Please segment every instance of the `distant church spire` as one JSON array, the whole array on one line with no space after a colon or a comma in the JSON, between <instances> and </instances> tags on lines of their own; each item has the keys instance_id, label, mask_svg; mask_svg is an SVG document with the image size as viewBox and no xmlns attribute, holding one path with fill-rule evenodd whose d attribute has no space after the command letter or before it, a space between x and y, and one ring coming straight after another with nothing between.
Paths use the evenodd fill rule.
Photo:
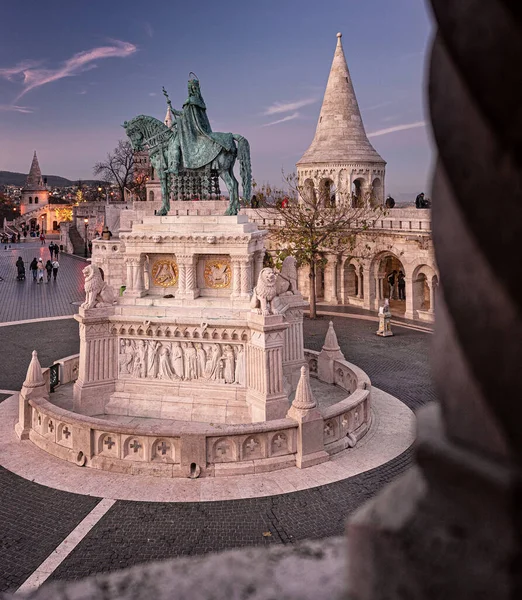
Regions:
<instances>
[{"instance_id":1,"label":"distant church spire","mask_svg":"<svg viewBox=\"0 0 522 600\"><path fill-rule=\"evenodd\" d=\"M43 180L42 175L37 156L36 151L34 151L32 162L29 173L27 179L25 188L29 190L45 190L45 186Z\"/></svg>"},{"instance_id":2,"label":"distant church spire","mask_svg":"<svg viewBox=\"0 0 522 600\"><path fill-rule=\"evenodd\" d=\"M337 33L337 43L318 122L316 132L311 145L297 164L302 165L340 161L363 161L367 163L384 163L367 138L351 78L346 61L341 41L342 33Z\"/></svg>"}]
</instances>

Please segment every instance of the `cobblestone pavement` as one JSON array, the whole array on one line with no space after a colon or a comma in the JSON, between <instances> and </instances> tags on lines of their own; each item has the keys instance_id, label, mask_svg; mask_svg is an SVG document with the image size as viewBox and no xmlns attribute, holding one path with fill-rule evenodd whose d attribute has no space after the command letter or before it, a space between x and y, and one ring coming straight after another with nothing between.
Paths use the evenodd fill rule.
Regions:
<instances>
[{"instance_id":1,"label":"cobblestone pavement","mask_svg":"<svg viewBox=\"0 0 522 600\"><path fill-rule=\"evenodd\" d=\"M55 571L51 579L73 579L99 572L118 569L142 562L244 546L283 543L342 534L346 517L387 483L406 470L411 464L411 449L384 466L343 481L299 492L259 499L195 503L149 503L118 501ZM0 473L0 566L0 590L14 589L26 578L92 508L98 499L56 491L24 480L3 469ZM400 398L413 410L436 398L429 372L429 348L432 335L400 327L394 327L395 337L383 339L375 335L375 322L341 317L333 319L341 347L347 359L361 366L369 375L374 385ZM20 389L33 348L38 349L42 364L46 366L56 359L78 351L78 325L73 319L0 327L0 346L3 350L0 389ZM321 316L317 321L305 321L305 343L308 348L320 350L330 318Z\"/></svg>"},{"instance_id":2,"label":"cobblestone pavement","mask_svg":"<svg viewBox=\"0 0 522 600\"><path fill-rule=\"evenodd\" d=\"M5 244L0 245L0 277L4 279L0 281L0 322L14 321L74 314L79 310L72 302L83 301L83 276L81 272L87 263L82 259L62 253L59 257L60 266L56 282L38 284L34 282L28 266L34 257L41 258L45 263L50 257L47 243L43 246L38 242L30 242L11 245L11 249L4 250ZM17 281L17 270L15 264L19 255L24 259L26 270L26 281Z\"/></svg>"}]
</instances>

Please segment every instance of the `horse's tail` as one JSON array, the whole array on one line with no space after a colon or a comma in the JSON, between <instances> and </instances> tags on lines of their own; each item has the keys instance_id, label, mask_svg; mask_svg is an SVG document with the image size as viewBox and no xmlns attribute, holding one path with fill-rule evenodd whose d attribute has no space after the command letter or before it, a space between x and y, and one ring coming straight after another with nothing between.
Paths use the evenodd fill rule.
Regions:
<instances>
[{"instance_id":1,"label":"horse's tail","mask_svg":"<svg viewBox=\"0 0 522 600\"><path fill-rule=\"evenodd\" d=\"M251 198L251 189L252 175L251 171L250 148L249 143L246 138L238 134L233 134L233 138L237 141L238 147L238 157L240 164L240 174L242 182L243 197L246 203L249 203Z\"/></svg>"}]
</instances>

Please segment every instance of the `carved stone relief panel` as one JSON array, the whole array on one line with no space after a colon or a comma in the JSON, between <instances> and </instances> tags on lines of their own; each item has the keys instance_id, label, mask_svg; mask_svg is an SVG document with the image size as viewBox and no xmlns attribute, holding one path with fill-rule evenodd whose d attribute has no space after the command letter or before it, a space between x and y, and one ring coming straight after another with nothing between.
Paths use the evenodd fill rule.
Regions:
<instances>
[{"instance_id":1,"label":"carved stone relief panel","mask_svg":"<svg viewBox=\"0 0 522 600\"><path fill-rule=\"evenodd\" d=\"M198 257L197 270L197 283L199 288L203 295L216 296L227 296L232 292L233 286L233 271L229 255L201 255Z\"/></svg>"},{"instance_id":2,"label":"carved stone relief panel","mask_svg":"<svg viewBox=\"0 0 522 600\"><path fill-rule=\"evenodd\" d=\"M148 266L150 287L153 289L176 287L178 283L179 271L177 261L174 255L166 255L157 254L148 256Z\"/></svg>"},{"instance_id":3,"label":"carved stone relief panel","mask_svg":"<svg viewBox=\"0 0 522 600\"><path fill-rule=\"evenodd\" d=\"M152 339L121 338L119 342L119 377L146 380L165 380L188 381L198 380L211 383L245 385L245 356L243 344L208 341L206 340L194 341L183 339L171 341Z\"/></svg>"}]
</instances>

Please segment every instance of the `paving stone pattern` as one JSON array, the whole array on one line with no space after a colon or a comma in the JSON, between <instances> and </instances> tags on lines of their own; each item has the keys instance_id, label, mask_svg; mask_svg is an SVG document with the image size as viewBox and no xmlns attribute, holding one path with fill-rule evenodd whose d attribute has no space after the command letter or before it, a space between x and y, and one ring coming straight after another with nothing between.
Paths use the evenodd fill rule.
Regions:
<instances>
[{"instance_id":1,"label":"paving stone pattern","mask_svg":"<svg viewBox=\"0 0 522 600\"><path fill-rule=\"evenodd\" d=\"M306 539L316 539L342 534L347 515L373 496L378 488L391 481L409 466L412 452L408 451L387 464L385 470L379 468L340 482L295 493L255 499L197 503L146 503L119 501L112 508L52 575L50 580L81 578L94 573L106 572L146 562L233 548L295 542Z\"/></svg>"},{"instance_id":2,"label":"paving stone pattern","mask_svg":"<svg viewBox=\"0 0 522 600\"><path fill-rule=\"evenodd\" d=\"M41 258L45 263L50 257L47 241L43 247L39 242L26 242L11 245L11 249L5 250L5 244L0 245L0 277L4 278L0 282L0 322L4 322L40 318L62 315L75 314L79 308L71 302L79 302L84 300L82 269L88 264L82 259L61 253L58 258L60 266L56 282L38 284L34 282L28 266L34 257ZM26 268L26 281L17 281L17 270L15 264L19 255L23 257Z\"/></svg>"},{"instance_id":3,"label":"paving stone pattern","mask_svg":"<svg viewBox=\"0 0 522 600\"><path fill-rule=\"evenodd\" d=\"M42 367L48 367L56 360L79 352L79 324L73 319L59 320L0 327L0 389L13 390L19 390L23 383L31 357L32 351L36 349Z\"/></svg>"},{"instance_id":4,"label":"paving stone pattern","mask_svg":"<svg viewBox=\"0 0 522 600\"><path fill-rule=\"evenodd\" d=\"M62 492L43 486L33 484L0 467L0 591L15 589L20 586L78 524L96 505L101 499Z\"/></svg>"},{"instance_id":5,"label":"paving stone pattern","mask_svg":"<svg viewBox=\"0 0 522 600\"><path fill-rule=\"evenodd\" d=\"M303 491L268 498L200 503L147 503L118 501L56 570L51 579L73 579L99 572L118 569L146 561L254 545L281 543L343 534L345 517L411 465L411 454L409 450L386 465L343 481ZM22 479L2 469L0 476L0 565L9 565L0 571L0 591L16 587L46 558L96 503L97 499L55 491ZM399 327L394 327L395 337L383 339L375 335L376 323L339 317L333 319L341 347L347 357L367 371L376 386L404 400L409 407L416 408L436 398L430 378L428 357L431 335ZM0 381L0 389L18 389L23 380L32 348L36 347L42 354L42 364L47 365L55 359L78 351L78 325L73 319L0 328L0 347L4 349ZM305 343L308 348L320 350L330 318L324 317L314 321L305 321Z\"/></svg>"}]
</instances>

